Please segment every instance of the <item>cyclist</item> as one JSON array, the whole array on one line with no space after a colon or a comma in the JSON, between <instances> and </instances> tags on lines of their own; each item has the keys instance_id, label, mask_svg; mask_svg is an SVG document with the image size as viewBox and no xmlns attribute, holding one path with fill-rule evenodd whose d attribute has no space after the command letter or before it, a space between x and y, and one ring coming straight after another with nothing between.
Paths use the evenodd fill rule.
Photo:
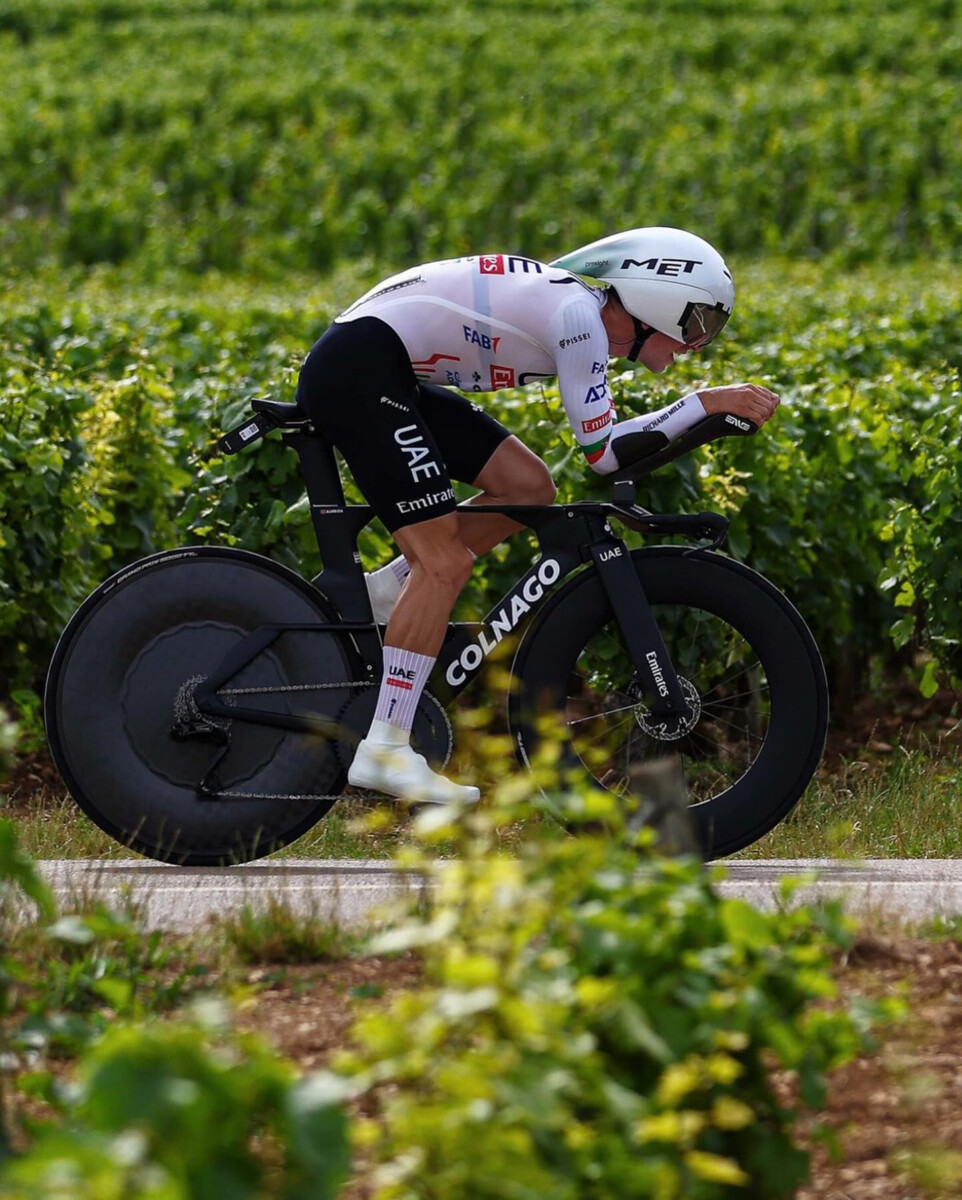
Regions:
<instances>
[{"instance_id":1,"label":"cyclist","mask_svg":"<svg viewBox=\"0 0 962 1200\"><path fill-rule=\"evenodd\" d=\"M660 374L679 356L706 347L727 323L734 303L734 282L722 258L709 243L683 230L655 226L614 234L548 265L516 254L480 255L419 265L379 283L340 315L307 355L300 372L296 399L316 427L341 450L362 492L393 536L403 555L367 577L375 619L387 622L382 683L371 728L360 744L348 775L350 784L425 802L477 801L479 792L434 772L409 744L417 704L439 650L457 597L470 575L474 559L523 527L502 514L456 512L452 478L481 489L470 504L549 504L556 494L551 474L537 456L465 393L482 393L557 376L562 402L576 440L594 471L609 474L679 435L710 413L724 411L764 424L779 404L776 394L752 383L698 390L656 412L617 422L607 383L608 357L624 357Z\"/></svg>"}]
</instances>

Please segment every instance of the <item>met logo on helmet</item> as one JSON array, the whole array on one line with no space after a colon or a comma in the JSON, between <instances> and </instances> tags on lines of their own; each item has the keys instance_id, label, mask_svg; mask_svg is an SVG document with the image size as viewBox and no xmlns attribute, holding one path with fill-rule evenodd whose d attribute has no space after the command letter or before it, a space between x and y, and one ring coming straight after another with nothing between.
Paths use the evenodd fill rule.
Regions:
<instances>
[{"instance_id":1,"label":"met logo on helmet","mask_svg":"<svg viewBox=\"0 0 962 1200\"><path fill-rule=\"evenodd\" d=\"M627 270L633 266L653 271L656 275L667 276L677 276L681 274L691 274L696 265L703 265L702 260L693 260L655 257L640 261L630 258L625 259L621 265L621 270Z\"/></svg>"}]
</instances>

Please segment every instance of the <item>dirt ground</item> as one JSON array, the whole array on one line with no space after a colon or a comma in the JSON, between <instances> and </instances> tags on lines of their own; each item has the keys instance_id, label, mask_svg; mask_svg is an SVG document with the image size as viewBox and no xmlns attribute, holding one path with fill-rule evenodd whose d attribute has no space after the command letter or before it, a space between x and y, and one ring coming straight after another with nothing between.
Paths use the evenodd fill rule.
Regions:
<instances>
[{"instance_id":1,"label":"dirt ground","mask_svg":"<svg viewBox=\"0 0 962 1200\"><path fill-rule=\"evenodd\" d=\"M962 751L962 718L958 715L962 702L962 694L950 689L941 689L929 699L923 698L913 680L905 677L897 681L889 681L881 688L866 691L845 708L834 702L829 733L820 771L824 775L831 775L852 759L867 761L880 760L891 754L896 744L912 747L921 744L945 754Z\"/></svg>"},{"instance_id":2,"label":"dirt ground","mask_svg":"<svg viewBox=\"0 0 962 1200\"><path fill-rule=\"evenodd\" d=\"M879 1048L833 1073L827 1106L821 1114L802 1117L796 1132L799 1142L813 1149L812 1179L795 1200L951 1200L962 1195L962 945L954 940L935 941L863 933L836 971L842 995L899 995L908 1002L910 1015L897 1029L884 1031ZM261 1031L285 1054L307 1071L321 1066L335 1049L344 1045L352 1018L373 990L382 1004L398 989L416 985L420 976L416 958L408 957L253 970L249 978L262 986L255 1005L240 1017L244 1026ZM816 1120L835 1130L840 1157L834 1161L823 1141L811 1138ZM774 1076L774 1086L785 1105L793 1102L793 1079L787 1072ZM368 1195L362 1183L356 1180L344 1197L359 1200Z\"/></svg>"},{"instance_id":3,"label":"dirt ground","mask_svg":"<svg viewBox=\"0 0 962 1200\"><path fill-rule=\"evenodd\" d=\"M962 1196L962 1042L962 944L954 940L936 941L862 934L837 974L843 995L899 995L907 1001L910 1014L900 1026L882 1033L878 1049L833 1073L827 1106L819 1118L837 1132L841 1158L834 1162L822 1144L815 1145L811 1184L798 1193L798 1200L943 1200ZM790 1095L791 1081L783 1077L774 1082L783 1095ZM807 1117L802 1126L804 1143L814 1121Z\"/></svg>"}]
</instances>

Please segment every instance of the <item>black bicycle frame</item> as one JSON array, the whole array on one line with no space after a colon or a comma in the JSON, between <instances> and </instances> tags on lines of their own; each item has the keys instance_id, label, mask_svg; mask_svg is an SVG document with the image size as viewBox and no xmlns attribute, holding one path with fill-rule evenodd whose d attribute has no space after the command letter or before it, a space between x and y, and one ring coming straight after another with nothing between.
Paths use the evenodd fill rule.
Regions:
<instances>
[{"instance_id":1,"label":"black bicycle frame","mask_svg":"<svg viewBox=\"0 0 962 1200\"><path fill-rule=\"evenodd\" d=\"M495 647L526 623L554 585L591 560L608 597L652 716L684 718L690 711L625 543L611 531L608 516L630 517L621 503L578 502L561 506L459 505L459 511L500 513L534 530L541 554L527 572L480 622L450 624L427 687L445 706L472 682ZM375 514L369 505L347 505L332 446L314 433L286 431L282 438L299 456L323 570L310 582L334 603L344 619L336 624L261 625L235 645L193 695L201 713L330 737L339 736L337 723L312 713L282 713L225 704L216 692L288 630L346 634L355 642L366 683L376 681L382 662L381 633L373 618L356 539ZM710 515L658 517L636 510L644 524L674 532L704 531Z\"/></svg>"}]
</instances>

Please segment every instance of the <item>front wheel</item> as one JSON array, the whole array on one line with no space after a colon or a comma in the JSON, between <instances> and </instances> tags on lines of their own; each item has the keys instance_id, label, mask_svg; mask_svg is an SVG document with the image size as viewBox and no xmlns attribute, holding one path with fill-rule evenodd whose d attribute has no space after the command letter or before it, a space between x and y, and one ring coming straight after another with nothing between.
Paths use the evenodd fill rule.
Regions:
<instances>
[{"instance_id":1,"label":"front wheel","mask_svg":"<svg viewBox=\"0 0 962 1200\"><path fill-rule=\"evenodd\" d=\"M632 558L691 711L680 725L664 725L651 714L602 585L594 570L579 575L553 597L520 647L514 670L521 683L512 701L512 723L521 753L531 761L552 729L561 739L561 765L617 793L631 790L635 771L645 762L675 754L684 772L692 817L705 857L725 857L752 843L779 823L796 803L817 769L827 732L828 694L823 662L810 632L794 606L758 573L722 555L705 552L694 556L674 546L634 550Z\"/></svg>"}]
</instances>

